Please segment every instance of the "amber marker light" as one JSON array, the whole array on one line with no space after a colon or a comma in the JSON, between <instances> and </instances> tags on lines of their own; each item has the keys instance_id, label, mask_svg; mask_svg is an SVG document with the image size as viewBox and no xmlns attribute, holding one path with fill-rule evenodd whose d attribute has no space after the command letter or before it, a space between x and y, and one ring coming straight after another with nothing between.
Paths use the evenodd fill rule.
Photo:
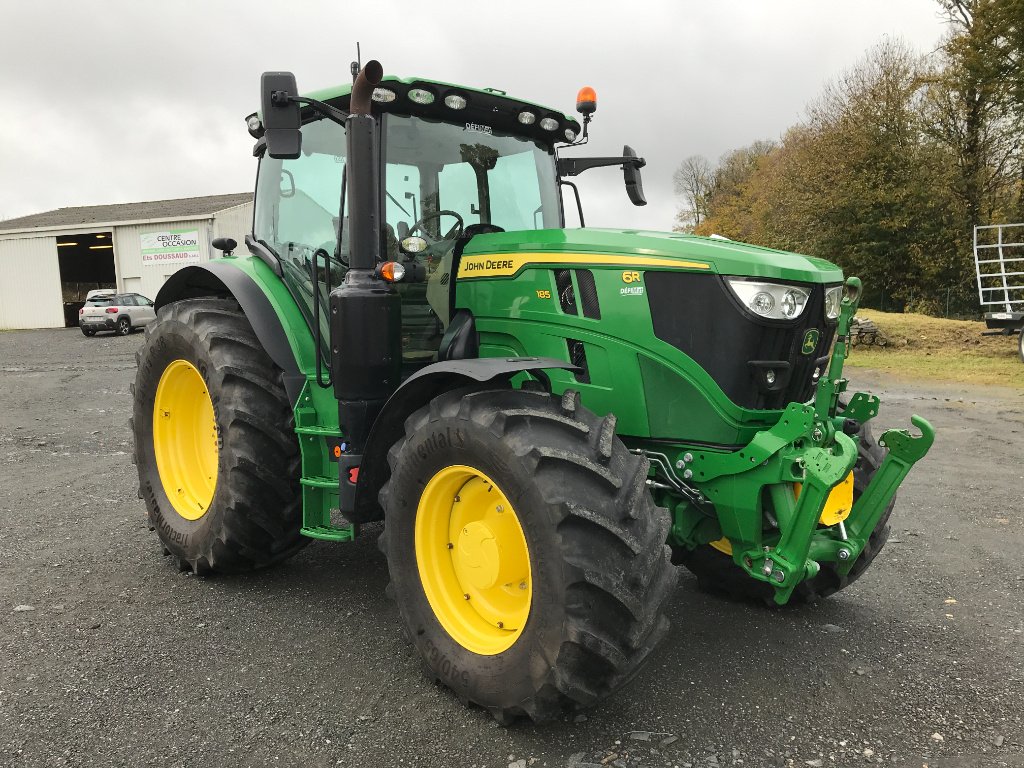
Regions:
<instances>
[{"instance_id":1,"label":"amber marker light","mask_svg":"<svg viewBox=\"0 0 1024 768\"><path fill-rule=\"evenodd\" d=\"M584 86L578 91L576 103L576 107L577 111L585 116L590 116L596 111L597 103L596 91L592 87Z\"/></svg>"},{"instance_id":2,"label":"amber marker light","mask_svg":"<svg viewBox=\"0 0 1024 768\"><path fill-rule=\"evenodd\" d=\"M380 278L388 282L397 282L403 279L406 271L404 266L398 262L389 261L381 264L378 269L378 273Z\"/></svg>"}]
</instances>

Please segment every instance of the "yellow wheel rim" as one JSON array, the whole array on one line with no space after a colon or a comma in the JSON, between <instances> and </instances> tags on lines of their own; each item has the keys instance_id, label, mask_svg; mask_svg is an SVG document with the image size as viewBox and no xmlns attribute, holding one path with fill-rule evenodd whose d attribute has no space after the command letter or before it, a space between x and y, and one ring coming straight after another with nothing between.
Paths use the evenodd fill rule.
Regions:
<instances>
[{"instance_id":1,"label":"yellow wheel rim","mask_svg":"<svg viewBox=\"0 0 1024 768\"><path fill-rule=\"evenodd\" d=\"M186 520L198 520L206 514L212 502L216 486L219 453L217 428L212 400L203 377L192 363L179 359L170 363L164 371L158 384L154 401L153 426L154 449L157 468L165 492L176 512Z\"/></svg>"},{"instance_id":2,"label":"yellow wheel rim","mask_svg":"<svg viewBox=\"0 0 1024 768\"><path fill-rule=\"evenodd\" d=\"M709 543L710 546L726 555L731 556L733 552L732 545L729 539L725 537L719 539Z\"/></svg>"},{"instance_id":3,"label":"yellow wheel rim","mask_svg":"<svg viewBox=\"0 0 1024 768\"><path fill-rule=\"evenodd\" d=\"M469 651L482 655L496 655L510 648L520 636L527 621L532 599L532 579L528 546L516 512L502 490L484 473L466 465L453 465L438 471L425 486L416 513L414 538L418 572L428 601L438 621L453 639Z\"/></svg>"}]
</instances>

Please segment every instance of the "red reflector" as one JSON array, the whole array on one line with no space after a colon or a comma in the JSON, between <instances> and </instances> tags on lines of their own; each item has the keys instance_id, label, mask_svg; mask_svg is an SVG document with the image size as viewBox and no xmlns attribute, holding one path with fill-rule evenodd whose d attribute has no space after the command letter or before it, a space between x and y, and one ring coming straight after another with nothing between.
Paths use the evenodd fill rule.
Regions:
<instances>
[{"instance_id":1,"label":"red reflector","mask_svg":"<svg viewBox=\"0 0 1024 768\"><path fill-rule=\"evenodd\" d=\"M107 307L105 311L106 313L117 314L118 312L118 308L114 307Z\"/></svg>"},{"instance_id":2,"label":"red reflector","mask_svg":"<svg viewBox=\"0 0 1024 768\"><path fill-rule=\"evenodd\" d=\"M355 484L358 482L359 468L358 466L349 469L349 481L351 484Z\"/></svg>"}]
</instances>

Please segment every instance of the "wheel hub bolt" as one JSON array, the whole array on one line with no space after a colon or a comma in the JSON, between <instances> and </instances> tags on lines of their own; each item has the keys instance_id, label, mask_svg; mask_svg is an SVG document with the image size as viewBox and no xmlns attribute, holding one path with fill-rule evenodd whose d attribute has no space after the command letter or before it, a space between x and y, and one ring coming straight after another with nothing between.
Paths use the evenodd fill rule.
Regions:
<instances>
[{"instance_id":1,"label":"wheel hub bolt","mask_svg":"<svg viewBox=\"0 0 1024 768\"><path fill-rule=\"evenodd\" d=\"M683 461L687 463L689 463L693 461L693 456L691 453L687 452L683 457Z\"/></svg>"},{"instance_id":2,"label":"wheel hub bolt","mask_svg":"<svg viewBox=\"0 0 1024 768\"><path fill-rule=\"evenodd\" d=\"M527 588L527 584L525 581L521 581L519 585L519 589L522 590L526 590Z\"/></svg>"},{"instance_id":3,"label":"wheel hub bolt","mask_svg":"<svg viewBox=\"0 0 1024 768\"><path fill-rule=\"evenodd\" d=\"M503 505L497 505L496 508L496 512L498 513L502 513L504 510Z\"/></svg>"},{"instance_id":4,"label":"wheel hub bolt","mask_svg":"<svg viewBox=\"0 0 1024 768\"><path fill-rule=\"evenodd\" d=\"M683 478L687 480L691 479L693 475L693 474L692 470L688 469L686 469L683 474Z\"/></svg>"},{"instance_id":5,"label":"wheel hub bolt","mask_svg":"<svg viewBox=\"0 0 1024 768\"><path fill-rule=\"evenodd\" d=\"M497 623L497 627L500 629L504 628L504 626L503 622L499 621Z\"/></svg>"},{"instance_id":6,"label":"wheel hub bolt","mask_svg":"<svg viewBox=\"0 0 1024 768\"><path fill-rule=\"evenodd\" d=\"M470 601L470 595L467 593L464 594L464 599L468 601L469 599Z\"/></svg>"},{"instance_id":7,"label":"wheel hub bolt","mask_svg":"<svg viewBox=\"0 0 1024 768\"><path fill-rule=\"evenodd\" d=\"M844 548L840 548L837 553L840 560L846 561L846 560L850 559L851 554L849 550Z\"/></svg>"}]
</instances>

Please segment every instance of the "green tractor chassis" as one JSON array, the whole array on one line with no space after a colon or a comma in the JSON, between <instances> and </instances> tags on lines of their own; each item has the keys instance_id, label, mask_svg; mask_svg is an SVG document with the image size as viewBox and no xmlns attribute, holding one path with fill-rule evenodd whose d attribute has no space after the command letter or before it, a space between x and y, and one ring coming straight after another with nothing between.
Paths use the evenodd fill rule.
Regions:
<instances>
[{"instance_id":1,"label":"green tractor chassis","mask_svg":"<svg viewBox=\"0 0 1024 768\"><path fill-rule=\"evenodd\" d=\"M683 563L704 588L774 604L818 599L845 587L865 571L884 544L897 488L935 438L926 420L911 418L920 435L889 429L876 443L868 423L880 412L879 398L860 392L847 397L843 366L862 285L826 261L715 238L631 230L565 229L559 185L587 169L619 165L631 202L644 204L637 153L602 159L559 156L582 143L577 119L491 89L478 90L431 80L388 77L371 61L352 85L302 97L289 73L264 74L261 111L246 120L260 159L249 257L235 257L233 240L214 241L225 257L175 272L157 297L158 316L139 355L133 422L141 496L166 551L181 568L201 573L246 571L280 562L311 540L352 541L363 524L384 520L380 539L400 616L431 675L504 723L525 715L539 722L600 701L634 677L667 630L665 608ZM581 92L582 138L597 105L592 92Z\"/></svg>"}]
</instances>

